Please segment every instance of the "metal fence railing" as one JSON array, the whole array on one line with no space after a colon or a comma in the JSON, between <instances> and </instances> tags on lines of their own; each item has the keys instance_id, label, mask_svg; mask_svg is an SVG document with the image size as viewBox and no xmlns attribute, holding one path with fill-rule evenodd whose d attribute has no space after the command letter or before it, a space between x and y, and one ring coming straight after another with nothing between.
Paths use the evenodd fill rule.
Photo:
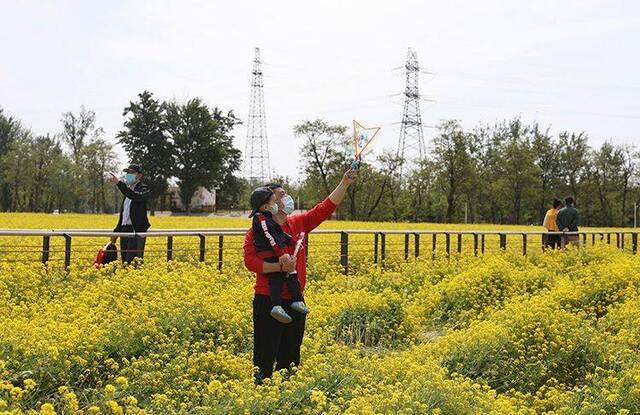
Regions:
<instances>
[{"instance_id":1,"label":"metal fence railing","mask_svg":"<svg viewBox=\"0 0 640 415\"><path fill-rule=\"evenodd\" d=\"M602 230L570 232L480 230L359 230L355 229L341 230L318 229L306 236L305 249L307 253L311 250L329 257L348 274L351 261L356 257L361 257L375 264L384 265L390 257L405 261L428 253L432 256L456 253L483 254L488 250L519 249L524 256L532 249L545 248L544 239L549 235L560 235L562 248L570 236L576 236L583 245L605 243L636 254L638 247L638 231ZM86 260L92 259L100 245L97 241L112 237L131 237L132 233L119 233L98 229L37 230L14 229L0 229L0 262L40 262L48 266L58 262L67 269L76 257ZM226 228L222 229L194 229L152 230L136 235L147 237L145 258L170 260L189 258L203 262L215 262L221 271L229 253L233 251L236 262L240 258L246 229Z\"/></svg>"}]
</instances>

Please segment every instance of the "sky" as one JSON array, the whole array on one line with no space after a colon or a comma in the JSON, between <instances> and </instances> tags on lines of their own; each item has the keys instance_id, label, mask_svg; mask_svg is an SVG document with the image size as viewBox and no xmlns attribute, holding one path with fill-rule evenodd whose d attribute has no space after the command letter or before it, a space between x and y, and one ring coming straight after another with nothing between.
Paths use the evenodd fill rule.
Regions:
<instances>
[{"instance_id":1,"label":"sky","mask_svg":"<svg viewBox=\"0 0 640 415\"><path fill-rule=\"evenodd\" d=\"M418 1L330 0L309 2L284 0L274 1L18 1L0 0L0 57L0 107L32 128L35 134L60 133L62 112L79 110L81 105L96 112L98 125L105 129L105 139L113 142L124 121L123 108L143 90L152 91L158 98L183 102L195 96L246 121L249 105L251 73L254 47L260 47L263 63L267 132L272 170L278 175L298 179L302 171L298 153L303 141L293 136L293 126L305 120L320 118L334 124L350 125L353 118L368 126L382 127L374 152L396 149L403 107L404 74L402 70L409 46L417 52L421 67L431 73L420 76L420 93L429 100L420 104L427 148L437 131L433 128L443 119L458 119L466 129L517 116L550 128L555 135L561 131L585 131L594 147L608 140L620 144L637 142L640 123L640 1L513 1ZM234 130L236 148L245 149L246 124ZM124 164L127 155L119 149Z\"/></svg>"}]
</instances>

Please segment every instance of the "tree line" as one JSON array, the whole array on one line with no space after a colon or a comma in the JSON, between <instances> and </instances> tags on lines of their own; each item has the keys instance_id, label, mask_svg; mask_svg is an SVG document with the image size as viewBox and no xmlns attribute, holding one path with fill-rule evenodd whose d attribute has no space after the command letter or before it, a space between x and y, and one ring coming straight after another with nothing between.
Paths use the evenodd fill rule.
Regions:
<instances>
[{"instance_id":1,"label":"tree line","mask_svg":"<svg viewBox=\"0 0 640 415\"><path fill-rule=\"evenodd\" d=\"M81 107L79 113L65 112L61 118L61 131L54 134L36 135L19 120L0 110L0 210L5 211L26 211L43 212L60 211L106 213L117 211L120 201L119 193L106 179L109 173L121 175L121 166L113 144L104 138L104 130L96 125L96 112ZM123 110L124 124L116 138L125 150L130 161L141 164L154 193L151 209L158 197L166 192L170 178L176 182L181 200L190 214L192 197L199 187L220 187L222 197L217 201L223 206L237 204L243 188L239 178L233 175L240 168L241 152L233 146L232 130L240 122L231 111L224 113L216 107L210 108L200 98L193 98L184 103L157 100L150 91L144 91Z\"/></svg>"},{"instance_id":2,"label":"tree line","mask_svg":"<svg viewBox=\"0 0 640 415\"><path fill-rule=\"evenodd\" d=\"M628 226L633 224L634 210L640 199L640 155L633 146L605 142L597 148L590 146L586 133L566 131L553 135L548 128L515 118L490 125L482 124L467 130L456 120L444 120L437 127L435 136L428 142L429 153L424 160L401 160L394 152L386 151L361 163L360 180L350 188L347 201L337 211L338 218L353 220L492 223L511 224L540 224L553 198L571 195L575 198L585 226ZM169 181L177 184L184 207L190 212L191 198L199 187L218 188L218 208L248 209L249 192L260 183L248 183L240 177L241 152L233 146L233 130L241 121L230 111L226 113L195 98L183 103L158 100L150 91L143 91L123 109L123 128L115 136L131 161L141 164L156 198L166 193ZM110 171L119 174L121 166L114 147L97 124L95 112L82 107L79 112L62 113L60 131L54 134L36 135L26 126L0 109L0 208L4 211L32 211L115 212L120 205L119 193L104 180ZM293 128L293 136L300 147L302 175L296 182L286 178L273 178L285 185L299 202L299 208L308 208L326 196L348 167L353 154L350 128L318 119L301 122Z\"/></svg>"},{"instance_id":3,"label":"tree line","mask_svg":"<svg viewBox=\"0 0 640 415\"><path fill-rule=\"evenodd\" d=\"M437 127L437 132L428 145L429 153L425 160L411 162L413 168L407 172L407 159L404 164L393 152L387 152L362 164L359 181L349 190L348 199L340 208L338 214L342 219L441 222L497 223L502 224L540 224L554 197L574 196L581 213L583 226L633 226L635 205L640 203L639 168L640 155L633 146L616 144L607 141L597 148L590 147L586 133L565 131L555 135L537 123L526 124L519 117L489 125L479 125L471 129L464 129L458 120L444 120ZM298 190L302 200L320 200L347 167L352 149L347 127L316 120L303 122L294 128L294 134L302 140L302 158L305 174Z\"/></svg>"}]
</instances>

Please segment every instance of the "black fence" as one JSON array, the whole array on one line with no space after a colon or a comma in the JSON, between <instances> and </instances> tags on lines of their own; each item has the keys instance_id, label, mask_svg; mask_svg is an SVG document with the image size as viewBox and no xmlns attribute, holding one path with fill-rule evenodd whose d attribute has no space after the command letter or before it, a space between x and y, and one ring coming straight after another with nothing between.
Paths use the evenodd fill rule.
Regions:
<instances>
[{"instance_id":1,"label":"black fence","mask_svg":"<svg viewBox=\"0 0 640 415\"><path fill-rule=\"evenodd\" d=\"M517 231L505 231L407 230L331 230L319 229L306 236L305 249L308 257L310 250L328 257L347 274L350 268L350 263L355 257L384 266L389 259L406 261L426 254L432 256L468 253L478 256L489 250L518 249L525 256L531 249L545 249L544 239L550 235L561 235L561 248L571 239L575 239L583 245L605 243L636 254L638 246L638 231L604 230L572 232ZM131 237L131 233L118 233L102 230L28 230L6 229L0 231L0 241L4 240L10 243L0 244L0 262L40 262L48 266L58 263L61 267L68 268L76 258L82 263L89 264L104 241L111 237ZM230 253L238 264L246 231L242 229L216 229L155 230L136 235L148 237L145 258L171 260L188 258L202 262L217 263L218 270L222 270ZM177 245L179 239L183 244Z\"/></svg>"}]
</instances>

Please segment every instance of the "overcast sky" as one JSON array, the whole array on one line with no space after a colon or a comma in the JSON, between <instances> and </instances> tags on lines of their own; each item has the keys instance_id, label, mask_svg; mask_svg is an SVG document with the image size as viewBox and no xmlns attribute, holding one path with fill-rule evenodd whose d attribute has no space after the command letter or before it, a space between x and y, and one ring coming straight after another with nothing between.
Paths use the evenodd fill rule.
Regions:
<instances>
[{"instance_id":1,"label":"overcast sky","mask_svg":"<svg viewBox=\"0 0 640 415\"><path fill-rule=\"evenodd\" d=\"M564 130L586 131L595 146L609 139L617 143L635 143L640 129L640 3L635 1L389 1L174 1L0 1L0 106L40 134L60 132L60 113L79 110L81 104L97 112L98 123L112 142L123 122L122 109L145 88L163 99L185 100L197 96L224 110L233 109L242 120L247 116L253 47L262 48L268 136L272 169L279 174L298 178L300 166L292 127L302 120L319 118L349 126L352 119L382 127L376 151L397 146L402 106L403 73L392 69L404 64L408 46L416 50L421 65L434 74L421 76L420 92L436 102L422 102L422 121L429 127L446 118L458 118L466 128L515 116L551 127L554 133ZM235 132L237 147L244 151L246 128L240 125ZM427 145L436 131L425 126Z\"/></svg>"}]
</instances>

